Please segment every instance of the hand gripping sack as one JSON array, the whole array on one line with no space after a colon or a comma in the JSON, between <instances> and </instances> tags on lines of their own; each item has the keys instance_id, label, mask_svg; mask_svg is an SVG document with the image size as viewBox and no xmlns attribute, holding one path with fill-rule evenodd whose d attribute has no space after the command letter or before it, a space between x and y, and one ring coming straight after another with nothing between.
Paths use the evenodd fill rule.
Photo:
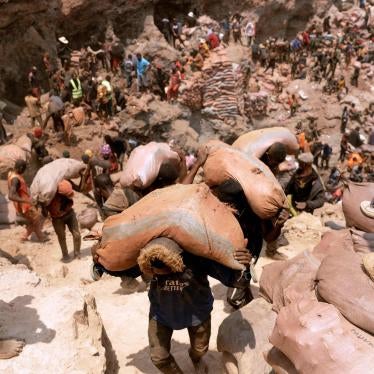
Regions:
<instances>
[{"instance_id":1,"label":"hand gripping sack","mask_svg":"<svg viewBox=\"0 0 374 374\"><path fill-rule=\"evenodd\" d=\"M175 185L154 191L121 213L108 218L104 223L102 239L96 252L96 260L109 270L114 271L126 270L136 265L140 250L146 246L151 240L161 237L165 237L173 240L183 249L196 255L208 258L234 269L240 269L244 267L233 258L233 250L244 247L244 237L239 224L233 214L231 209L217 199L203 183L198 185Z\"/></svg>"},{"instance_id":2,"label":"hand gripping sack","mask_svg":"<svg viewBox=\"0 0 374 374\"><path fill-rule=\"evenodd\" d=\"M165 143L150 142L146 145L137 147L132 151L123 171L120 180L121 185L124 187L129 187L131 186L143 189L149 187L156 179L159 176L172 180L176 180L179 174L180 164L181 160L177 152L172 151L169 145Z\"/></svg>"},{"instance_id":3,"label":"hand gripping sack","mask_svg":"<svg viewBox=\"0 0 374 374\"><path fill-rule=\"evenodd\" d=\"M344 319L337 309L333 305L315 301L303 300L297 303L293 303L281 309L278 315L274 329L269 341L284 354L294 365L299 374L330 374L334 373L355 374L372 373L374 358L374 337L357 328Z\"/></svg>"},{"instance_id":4,"label":"hand gripping sack","mask_svg":"<svg viewBox=\"0 0 374 374\"><path fill-rule=\"evenodd\" d=\"M349 321L370 333L374 334L374 282L367 274L363 268L361 255L356 253L342 253L338 256L328 256L322 262L317 274L317 289L318 293L325 301L334 305Z\"/></svg>"},{"instance_id":5,"label":"hand gripping sack","mask_svg":"<svg viewBox=\"0 0 374 374\"><path fill-rule=\"evenodd\" d=\"M298 141L294 134L288 129L284 127L270 127L272 128L267 128L251 131L239 137L232 145L235 148L240 150L249 155L253 155L254 157L261 158L268 148L275 143L279 142L285 145L288 154L296 154L299 149Z\"/></svg>"},{"instance_id":6,"label":"hand gripping sack","mask_svg":"<svg viewBox=\"0 0 374 374\"><path fill-rule=\"evenodd\" d=\"M268 167L255 157L247 155L221 142L215 141L211 141L207 143L208 157L204 165L204 181L211 187L220 186L232 182L237 185L243 190L249 204L256 215L263 219L268 219L273 217L278 213L280 209L287 206L286 197L280 185Z\"/></svg>"},{"instance_id":7,"label":"hand gripping sack","mask_svg":"<svg viewBox=\"0 0 374 374\"><path fill-rule=\"evenodd\" d=\"M85 163L72 159L61 158L53 161L43 166L37 173L30 187L31 196L33 200L48 205L55 195L57 190L58 184L64 179L71 179L79 177L80 173L86 168Z\"/></svg>"},{"instance_id":8,"label":"hand gripping sack","mask_svg":"<svg viewBox=\"0 0 374 374\"><path fill-rule=\"evenodd\" d=\"M343 211L346 221L347 227L353 227L360 230L370 233L374 233L374 219L367 216L362 212L360 206L362 201L371 201L374 197L374 183L357 183L349 182L347 187L344 189L342 205L343 207Z\"/></svg>"}]
</instances>

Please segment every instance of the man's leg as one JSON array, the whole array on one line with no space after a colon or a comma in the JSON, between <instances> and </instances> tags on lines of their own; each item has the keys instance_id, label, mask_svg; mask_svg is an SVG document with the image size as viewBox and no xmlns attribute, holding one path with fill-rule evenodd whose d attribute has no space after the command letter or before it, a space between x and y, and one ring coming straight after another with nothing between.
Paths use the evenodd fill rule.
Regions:
<instances>
[{"instance_id":1,"label":"man's leg","mask_svg":"<svg viewBox=\"0 0 374 374\"><path fill-rule=\"evenodd\" d=\"M63 260L65 260L69 259L68 251L66 242L65 225L64 221L60 218L55 218L53 219L52 220L52 224L56 233L63 256Z\"/></svg>"},{"instance_id":2,"label":"man's leg","mask_svg":"<svg viewBox=\"0 0 374 374\"><path fill-rule=\"evenodd\" d=\"M81 238L78 221L76 216L75 211L72 211L66 218L65 222L67 226L73 237L74 255L74 257L79 257L80 253L81 245Z\"/></svg>"},{"instance_id":3,"label":"man's leg","mask_svg":"<svg viewBox=\"0 0 374 374\"><path fill-rule=\"evenodd\" d=\"M183 374L183 373L175 361L173 356L170 354L171 342L171 338L173 333L172 329L161 324L154 319L150 319L149 322L148 333L150 352L151 359L153 363L162 373L167 374Z\"/></svg>"},{"instance_id":4,"label":"man's leg","mask_svg":"<svg viewBox=\"0 0 374 374\"><path fill-rule=\"evenodd\" d=\"M209 315L209 318L201 324L197 326L193 326L188 328L191 346L189 350L189 354L195 368L198 373L204 373L208 372L206 364L201 361L201 359L207 352L209 347L209 343L211 332L211 318Z\"/></svg>"}]
</instances>

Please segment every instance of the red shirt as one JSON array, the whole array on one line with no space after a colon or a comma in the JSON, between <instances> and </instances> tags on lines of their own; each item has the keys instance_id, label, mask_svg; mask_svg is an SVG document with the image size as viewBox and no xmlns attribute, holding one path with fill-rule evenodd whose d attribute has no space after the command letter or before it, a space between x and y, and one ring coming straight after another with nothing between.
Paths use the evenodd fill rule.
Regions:
<instances>
[{"instance_id":1,"label":"red shirt","mask_svg":"<svg viewBox=\"0 0 374 374\"><path fill-rule=\"evenodd\" d=\"M220 40L217 34L216 33L212 33L207 37L211 49L214 49L220 45Z\"/></svg>"}]
</instances>

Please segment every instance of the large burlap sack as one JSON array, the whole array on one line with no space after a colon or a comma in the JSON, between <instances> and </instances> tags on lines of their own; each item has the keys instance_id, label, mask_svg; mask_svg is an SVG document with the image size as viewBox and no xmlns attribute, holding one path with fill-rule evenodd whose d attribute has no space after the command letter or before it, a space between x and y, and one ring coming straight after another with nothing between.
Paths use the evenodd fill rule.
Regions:
<instances>
[{"instance_id":1,"label":"large burlap sack","mask_svg":"<svg viewBox=\"0 0 374 374\"><path fill-rule=\"evenodd\" d=\"M278 315L274 329L269 341L287 356L300 374L330 374L334 373L355 374L372 373L374 358L374 338L346 321L335 307L330 304L307 300L303 300L298 303L293 303L281 309Z\"/></svg>"},{"instance_id":2,"label":"large burlap sack","mask_svg":"<svg viewBox=\"0 0 374 374\"><path fill-rule=\"evenodd\" d=\"M257 298L239 310L234 312L224 319L219 328L217 339L217 348L219 352L223 352L231 354L235 359L239 374L244 374L248 373L255 374L259 374L268 373L271 369L263 357L263 353L270 349L269 337L271 333L276 319L276 315L271 309L271 305L261 298Z\"/></svg>"},{"instance_id":3,"label":"large burlap sack","mask_svg":"<svg viewBox=\"0 0 374 374\"><path fill-rule=\"evenodd\" d=\"M240 151L221 142L215 141L211 141L207 143L208 157L204 165L204 179L207 184L212 187L220 186L231 182L242 188L249 204L256 215L263 219L267 219L271 218L277 214L281 208L287 206L286 197L280 185L269 168L255 157L247 155Z\"/></svg>"},{"instance_id":4,"label":"large burlap sack","mask_svg":"<svg viewBox=\"0 0 374 374\"><path fill-rule=\"evenodd\" d=\"M60 182L64 179L70 179L79 177L80 173L86 168L85 163L72 159L61 158L53 161L43 166L36 174L30 188L31 196L33 200L48 205L55 195L57 190L58 184Z\"/></svg>"},{"instance_id":5,"label":"large burlap sack","mask_svg":"<svg viewBox=\"0 0 374 374\"><path fill-rule=\"evenodd\" d=\"M15 144L9 144L5 145L0 145L0 175L6 175L10 170L14 168L16 160L21 159L27 161L29 157L28 153Z\"/></svg>"},{"instance_id":6,"label":"large burlap sack","mask_svg":"<svg viewBox=\"0 0 374 374\"><path fill-rule=\"evenodd\" d=\"M374 197L374 183L357 183L349 182L348 186L344 190L342 203L344 216L345 216L347 227L351 227L367 232L374 233L374 218L371 218L363 214L360 207L361 202L366 200L371 201Z\"/></svg>"},{"instance_id":7,"label":"large burlap sack","mask_svg":"<svg viewBox=\"0 0 374 374\"><path fill-rule=\"evenodd\" d=\"M169 145L165 143L150 142L146 145L137 147L132 151L123 171L120 180L121 185L124 187L135 187L143 189L149 187L156 179L159 176L166 178L170 180L174 180L178 177L181 161L178 153L172 151Z\"/></svg>"},{"instance_id":8,"label":"large burlap sack","mask_svg":"<svg viewBox=\"0 0 374 374\"><path fill-rule=\"evenodd\" d=\"M32 147L32 142L29 136L25 135L22 136L16 140L15 144L23 150L29 153L31 153Z\"/></svg>"},{"instance_id":9,"label":"large burlap sack","mask_svg":"<svg viewBox=\"0 0 374 374\"><path fill-rule=\"evenodd\" d=\"M97 209L93 208L85 208L78 216L78 221L82 229L86 229L91 230L94 225L98 222Z\"/></svg>"},{"instance_id":10,"label":"large burlap sack","mask_svg":"<svg viewBox=\"0 0 374 374\"><path fill-rule=\"evenodd\" d=\"M328 256L322 262L317 274L317 289L318 293L325 301L334 305L350 322L367 331L374 334L374 283L364 270L362 264L362 256L356 253L343 253L338 256Z\"/></svg>"},{"instance_id":11,"label":"large burlap sack","mask_svg":"<svg viewBox=\"0 0 374 374\"><path fill-rule=\"evenodd\" d=\"M244 237L239 224L233 214L231 209L217 199L205 184L197 185L175 185L154 191L121 213L108 218L104 223L102 240L96 252L98 261L107 269L113 271L126 270L136 265L139 252L148 243L152 240L159 237L166 237L173 240L183 249L196 255L212 259L234 269L240 269L244 268L233 257L233 251L237 248L244 248Z\"/></svg>"},{"instance_id":12,"label":"large burlap sack","mask_svg":"<svg viewBox=\"0 0 374 374\"><path fill-rule=\"evenodd\" d=\"M313 255L321 261L326 257L330 255L338 255L342 252L354 252L353 243L351 233L349 229L342 230L337 230L329 231L323 234L322 238L319 244L315 247L313 251Z\"/></svg>"},{"instance_id":13,"label":"large burlap sack","mask_svg":"<svg viewBox=\"0 0 374 374\"><path fill-rule=\"evenodd\" d=\"M1 194L0 195L0 224L11 224L15 222L16 220L16 211L13 202L9 201L6 197Z\"/></svg>"},{"instance_id":14,"label":"large burlap sack","mask_svg":"<svg viewBox=\"0 0 374 374\"><path fill-rule=\"evenodd\" d=\"M272 368L275 374L299 374L295 367L292 363L280 350L275 347L272 347L271 351L266 352L264 356L267 362Z\"/></svg>"},{"instance_id":15,"label":"large burlap sack","mask_svg":"<svg viewBox=\"0 0 374 374\"><path fill-rule=\"evenodd\" d=\"M287 154L295 154L298 152L299 148L298 142L296 136L288 129L284 127L272 127L270 128L260 129L249 132L241 136L233 143L233 147L242 151L249 155L252 155L258 158L262 157L269 147L278 142L282 143L286 146Z\"/></svg>"},{"instance_id":16,"label":"large burlap sack","mask_svg":"<svg viewBox=\"0 0 374 374\"><path fill-rule=\"evenodd\" d=\"M315 289L315 282L316 274L321 262L308 251L306 251L290 260L272 263L264 266L260 281L260 295L273 304L273 309L277 312L283 307L293 302L297 302L303 298L307 298L312 300L316 300Z\"/></svg>"}]
</instances>

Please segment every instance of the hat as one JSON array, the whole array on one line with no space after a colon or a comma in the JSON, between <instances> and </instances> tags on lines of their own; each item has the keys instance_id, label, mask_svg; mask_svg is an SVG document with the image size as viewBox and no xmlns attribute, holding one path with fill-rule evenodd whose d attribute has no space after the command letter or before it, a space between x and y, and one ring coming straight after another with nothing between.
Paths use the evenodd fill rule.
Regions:
<instances>
[{"instance_id":1,"label":"hat","mask_svg":"<svg viewBox=\"0 0 374 374\"><path fill-rule=\"evenodd\" d=\"M58 42L59 41L64 44L68 44L70 42L65 38L67 37L62 36L58 38Z\"/></svg>"},{"instance_id":2,"label":"hat","mask_svg":"<svg viewBox=\"0 0 374 374\"><path fill-rule=\"evenodd\" d=\"M360 207L361 210L364 215L370 218L374 218L374 206L372 206L371 201L367 201L367 200L361 202ZM374 222L373 223L374 225Z\"/></svg>"},{"instance_id":3,"label":"hat","mask_svg":"<svg viewBox=\"0 0 374 374\"><path fill-rule=\"evenodd\" d=\"M188 13L189 18L190 17L194 17L194 13L192 11Z\"/></svg>"},{"instance_id":4,"label":"hat","mask_svg":"<svg viewBox=\"0 0 374 374\"><path fill-rule=\"evenodd\" d=\"M101 148L101 154L103 155L107 155L111 154L111 149L109 145L108 144L104 144Z\"/></svg>"},{"instance_id":5,"label":"hat","mask_svg":"<svg viewBox=\"0 0 374 374\"><path fill-rule=\"evenodd\" d=\"M298 156L298 160L306 164L312 164L313 162L314 157L313 157L312 153L308 152L304 153L302 153Z\"/></svg>"},{"instance_id":6,"label":"hat","mask_svg":"<svg viewBox=\"0 0 374 374\"><path fill-rule=\"evenodd\" d=\"M70 182L66 180L62 180L58 185L58 187L57 192L60 194L70 198L73 197L74 193L72 186Z\"/></svg>"},{"instance_id":7,"label":"hat","mask_svg":"<svg viewBox=\"0 0 374 374\"><path fill-rule=\"evenodd\" d=\"M38 127L37 127L35 128L34 129L33 134L35 138L39 138L43 135L43 131L42 128Z\"/></svg>"},{"instance_id":8,"label":"hat","mask_svg":"<svg viewBox=\"0 0 374 374\"><path fill-rule=\"evenodd\" d=\"M93 152L89 149L87 149L84 151L84 155L88 156L90 158L94 157L93 156Z\"/></svg>"}]
</instances>

